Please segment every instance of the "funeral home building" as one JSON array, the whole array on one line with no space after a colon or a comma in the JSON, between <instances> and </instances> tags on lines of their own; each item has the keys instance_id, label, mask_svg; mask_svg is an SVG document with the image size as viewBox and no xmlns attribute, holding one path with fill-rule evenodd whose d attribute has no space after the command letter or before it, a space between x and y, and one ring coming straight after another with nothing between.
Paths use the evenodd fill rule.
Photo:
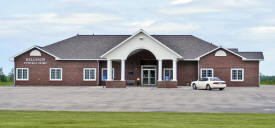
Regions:
<instances>
[{"instance_id":1,"label":"funeral home building","mask_svg":"<svg viewBox=\"0 0 275 128\"><path fill-rule=\"evenodd\" d=\"M38 46L34 46L18 54L11 58L14 62L15 74L15 86L25 85L36 86L99 86L104 85L109 88L116 87L125 87L133 85L138 86L154 86L162 88L173 88L189 84L193 81L203 77L218 77L226 82L228 86L259 86L259 64L264 58L262 52L244 52L240 51L236 48L226 48L213 44L191 35L151 35L143 30L140 30L132 35L79 35L42 47Z\"/></svg>"}]
</instances>

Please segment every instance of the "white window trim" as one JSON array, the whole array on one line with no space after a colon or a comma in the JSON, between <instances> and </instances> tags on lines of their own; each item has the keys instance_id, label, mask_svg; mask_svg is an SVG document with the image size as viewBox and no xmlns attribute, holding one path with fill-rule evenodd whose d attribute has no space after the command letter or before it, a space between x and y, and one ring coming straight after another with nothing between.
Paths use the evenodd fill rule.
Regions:
<instances>
[{"instance_id":1,"label":"white window trim","mask_svg":"<svg viewBox=\"0 0 275 128\"><path fill-rule=\"evenodd\" d=\"M236 82L240 82L244 81L244 69L242 68L231 68L231 73L230 78L231 76L231 81ZM237 74L237 79L235 80L233 80L233 70L242 70L242 80L238 80L238 71Z\"/></svg>"},{"instance_id":2,"label":"white window trim","mask_svg":"<svg viewBox=\"0 0 275 128\"><path fill-rule=\"evenodd\" d=\"M28 81L29 79L29 68L16 68L16 80L19 81ZM23 77L23 73L22 75L22 79L18 79L18 70L20 69L24 70L22 69L27 69L27 79L24 79Z\"/></svg>"},{"instance_id":3,"label":"white window trim","mask_svg":"<svg viewBox=\"0 0 275 128\"><path fill-rule=\"evenodd\" d=\"M214 77L214 72L213 68L202 68L200 72L200 78L204 78L202 76L202 71L205 70L212 70L212 76L210 77ZM206 78L208 78L207 76Z\"/></svg>"},{"instance_id":4,"label":"white window trim","mask_svg":"<svg viewBox=\"0 0 275 128\"><path fill-rule=\"evenodd\" d=\"M168 70L172 70L173 71L173 68L164 68L163 71L163 80L166 81L165 78L165 71ZM173 77L173 73L171 74Z\"/></svg>"},{"instance_id":5,"label":"white window trim","mask_svg":"<svg viewBox=\"0 0 275 128\"><path fill-rule=\"evenodd\" d=\"M96 81L96 68L83 68L83 81ZM95 75L94 79L85 79L85 70L90 70L88 71L93 70L94 70L94 77Z\"/></svg>"},{"instance_id":6,"label":"white window trim","mask_svg":"<svg viewBox=\"0 0 275 128\"><path fill-rule=\"evenodd\" d=\"M63 74L62 68L50 68L49 71L49 77L50 81L62 81L63 79L62 80L63 76L62 78ZM53 69L57 70L55 69L60 69L61 71L61 75L60 79L51 79L51 70Z\"/></svg>"},{"instance_id":7,"label":"white window trim","mask_svg":"<svg viewBox=\"0 0 275 128\"><path fill-rule=\"evenodd\" d=\"M107 80L103 80L103 70L107 70L107 68L102 68L101 71L101 79L102 81L106 81ZM114 80L114 76L115 72L114 68L112 68L113 73L112 76ZM107 75L108 75L108 74L107 73Z\"/></svg>"}]
</instances>

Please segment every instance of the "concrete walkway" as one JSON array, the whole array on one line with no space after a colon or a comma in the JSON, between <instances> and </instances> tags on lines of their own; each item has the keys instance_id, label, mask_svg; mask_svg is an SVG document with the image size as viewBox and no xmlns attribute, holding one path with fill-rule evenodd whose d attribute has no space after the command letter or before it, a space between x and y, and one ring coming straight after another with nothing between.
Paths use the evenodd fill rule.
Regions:
<instances>
[{"instance_id":1,"label":"concrete walkway","mask_svg":"<svg viewBox=\"0 0 275 128\"><path fill-rule=\"evenodd\" d=\"M243 87L227 88L223 91L192 90L190 87L184 87L171 89L148 87L136 87L120 88L108 89L100 87L79 87L71 86L69 87L0 87L0 110L40 110L85 111L129 111L154 112L158 111L173 112L245 112L268 113L275 113L275 86L263 86L259 88L255 87Z\"/></svg>"}]
</instances>

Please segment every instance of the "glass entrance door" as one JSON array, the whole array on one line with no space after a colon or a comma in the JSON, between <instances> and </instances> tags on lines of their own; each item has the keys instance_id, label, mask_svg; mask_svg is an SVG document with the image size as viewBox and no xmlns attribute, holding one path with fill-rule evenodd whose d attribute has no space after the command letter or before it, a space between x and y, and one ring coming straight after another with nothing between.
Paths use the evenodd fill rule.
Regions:
<instances>
[{"instance_id":1,"label":"glass entrance door","mask_svg":"<svg viewBox=\"0 0 275 128\"><path fill-rule=\"evenodd\" d=\"M141 72L142 78L142 84L145 85L156 85L156 67L154 66L143 66L142 69L142 74Z\"/></svg>"}]
</instances>

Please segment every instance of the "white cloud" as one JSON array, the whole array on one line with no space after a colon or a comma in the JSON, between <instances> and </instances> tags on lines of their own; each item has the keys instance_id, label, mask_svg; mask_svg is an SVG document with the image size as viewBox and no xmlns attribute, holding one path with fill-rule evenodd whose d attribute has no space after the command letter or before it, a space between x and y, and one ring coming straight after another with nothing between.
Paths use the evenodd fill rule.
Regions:
<instances>
[{"instance_id":1,"label":"white cloud","mask_svg":"<svg viewBox=\"0 0 275 128\"><path fill-rule=\"evenodd\" d=\"M275 31L275 26L256 26L258 27L247 28L249 29L244 29L238 33L240 33L239 37L240 36L241 38L248 39L253 39L262 40L260 41L265 40L274 39Z\"/></svg>"},{"instance_id":2,"label":"white cloud","mask_svg":"<svg viewBox=\"0 0 275 128\"><path fill-rule=\"evenodd\" d=\"M20 35L39 31L44 33L51 32L49 33L62 32L85 32L89 31L87 27L87 26L96 24L98 26L103 25L107 23L116 21L121 19L121 17L114 15L110 14L96 13L75 13L67 15L60 15L56 13L47 13L43 14L21 14L13 15L4 19L0 19L0 34L8 36L9 35Z\"/></svg>"},{"instance_id":3,"label":"white cloud","mask_svg":"<svg viewBox=\"0 0 275 128\"><path fill-rule=\"evenodd\" d=\"M275 34L275 26L258 26L260 27L255 27L248 29L251 31L248 31L252 34L256 35L261 34L261 35L266 34L264 35L268 34L266 35L271 34Z\"/></svg>"},{"instance_id":4,"label":"white cloud","mask_svg":"<svg viewBox=\"0 0 275 128\"><path fill-rule=\"evenodd\" d=\"M170 15L189 14L201 14L208 13L223 12L228 11L226 12L235 11L238 9L244 9L247 11L253 11L257 12L261 11L271 11L269 10L260 6L264 4L261 1L257 0L203 0L194 2L194 0L175 0L171 2L170 5L162 7L159 10L161 13ZM181 5L183 4L187 4L189 5L181 6L172 6L175 5ZM188 4L188 3L192 3L193 4Z\"/></svg>"},{"instance_id":5,"label":"white cloud","mask_svg":"<svg viewBox=\"0 0 275 128\"><path fill-rule=\"evenodd\" d=\"M153 20L147 20L145 21L141 21L129 23L129 26L134 26L140 28L144 28L148 27L152 25L157 21Z\"/></svg>"},{"instance_id":6,"label":"white cloud","mask_svg":"<svg viewBox=\"0 0 275 128\"><path fill-rule=\"evenodd\" d=\"M122 18L119 17L114 15L109 14L97 13L74 13L69 15L63 16L61 16L55 13L45 13L47 14L31 15L25 15L27 14L19 15L15 15L11 18L15 18L11 19L7 22L20 23L46 23L63 24L91 24L100 23L108 21L118 20Z\"/></svg>"},{"instance_id":7,"label":"white cloud","mask_svg":"<svg viewBox=\"0 0 275 128\"><path fill-rule=\"evenodd\" d=\"M224 7L243 7L256 6L261 4L261 2L257 0L222 0L218 2L219 4L217 5L222 5Z\"/></svg>"},{"instance_id":8,"label":"white cloud","mask_svg":"<svg viewBox=\"0 0 275 128\"><path fill-rule=\"evenodd\" d=\"M190 23L181 23L165 22L158 22L154 20L148 20L144 21L141 21L137 22L127 23L126 26L121 26L124 28L136 30L141 29L143 29L151 33L168 33L173 34L177 32L189 32L197 30L201 27L200 26L196 24Z\"/></svg>"},{"instance_id":9,"label":"white cloud","mask_svg":"<svg viewBox=\"0 0 275 128\"><path fill-rule=\"evenodd\" d=\"M181 14L196 14L207 13L211 13L223 11L222 9L209 8L203 7L205 8L199 7L185 7L183 8L165 8L160 10L161 13L166 14L170 14L174 15Z\"/></svg>"},{"instance_id":10,"label":"white cloud","mask_svg":"<svg viewBox=\"0 0 275 128\"><path fill-rule=\"evenodd\" d=\"M275 22L275 18L274 17L270 18L270 17L266 19L261 20L264 22L262 23L274 24Z\"/></svg>"},{"instance_id":11,"label":"white cloud","mask_svg":"<svg viewBox=\"0 0 275 128\"><path fill-rule=\"evenodd\" d=\"M187 24L182 23L182 24L167 22L169 23L163 23L155 24L155 25L148 28L149 31L154 32L162 32L166 33L175 32L188 32L192 31L197 30L200 28L199 25L187 23Z\"/></svg>"},{"instance_id":12,"label":"white cloud","mask_svg":"<svg viewBox=\"0 0 275 128\"><path fill-rule=\"evenodd\" d=\"M175 0L170 3L172 5L178 5L190 3L194 0Z\"/></svg>"},{"instance_id":13,"label":"white cloud","mask_svg":"<svg viewBox=\"0 0 275 128\"><path fill-rule=\"evenodd\" d=\"M83 2L94 1L92 0L60 0L61 2L68 3L79 3Z\"/></svg>"}]
</instances>

